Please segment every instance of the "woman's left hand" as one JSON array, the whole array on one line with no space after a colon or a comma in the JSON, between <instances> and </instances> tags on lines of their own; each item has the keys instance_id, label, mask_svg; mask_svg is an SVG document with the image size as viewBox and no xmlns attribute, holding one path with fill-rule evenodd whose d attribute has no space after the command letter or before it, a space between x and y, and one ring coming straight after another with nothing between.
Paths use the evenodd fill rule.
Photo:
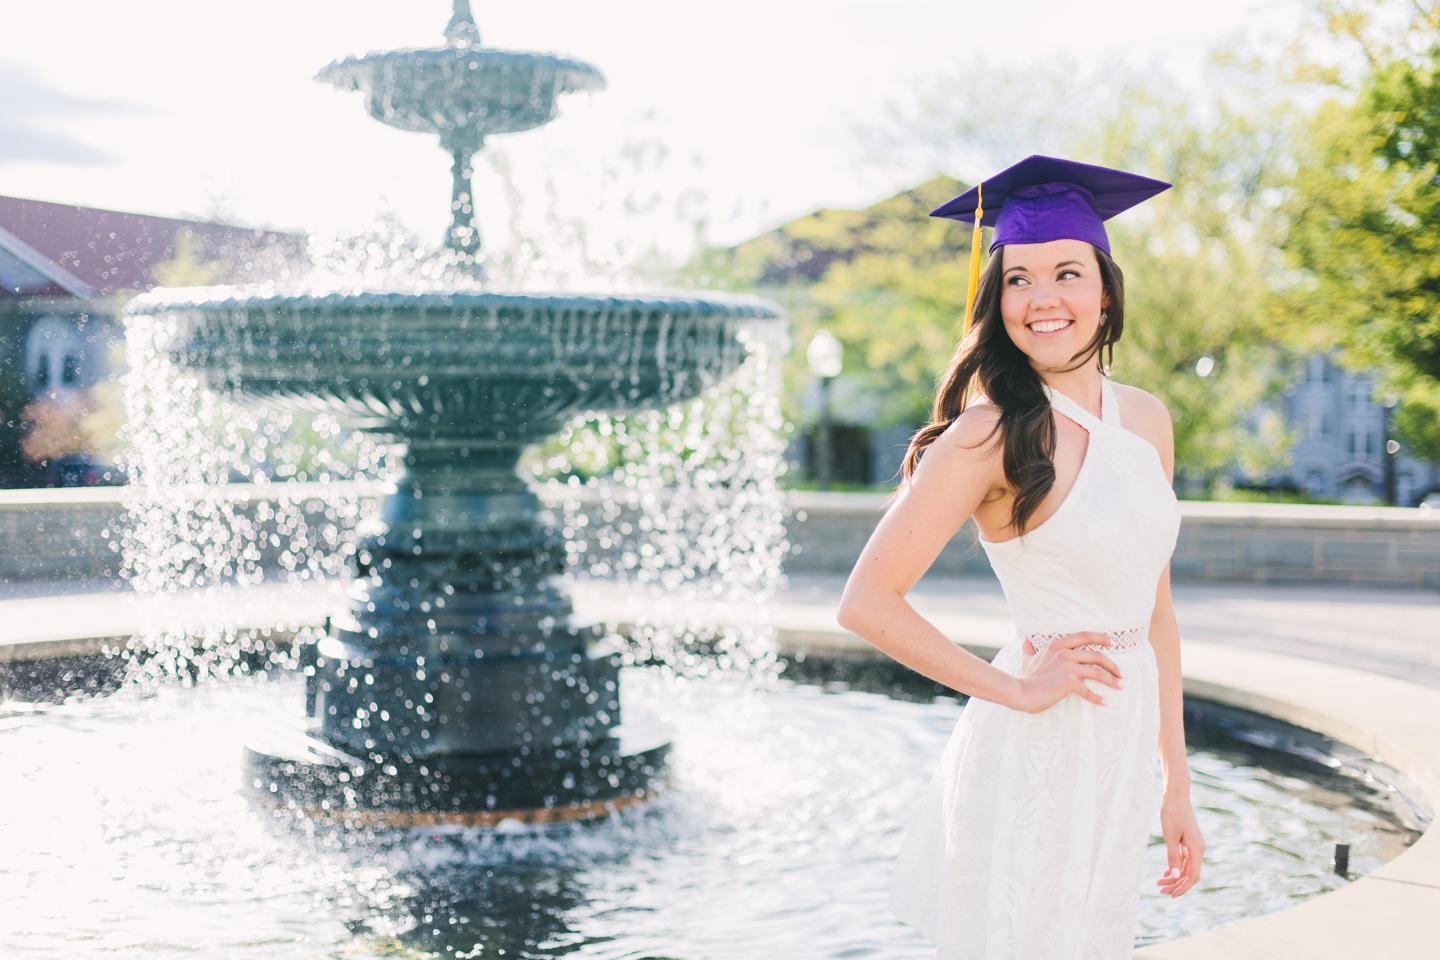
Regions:
<instances>
[{"instance_id":1,"label":"woman's left hand","mask_svg":"<svg viewBox=\"0 0 1440 960\"><path fill-rule=\"evenodd\" d=\"M1195 886L1200 878L1203 854L1205 847L1187 789L1183 793L1164 797L1161 808L1161 826L1167 849L1168 869L1157 882L1161 892L1172 897L1179 897Z\"/></svg>"}]
</instances>

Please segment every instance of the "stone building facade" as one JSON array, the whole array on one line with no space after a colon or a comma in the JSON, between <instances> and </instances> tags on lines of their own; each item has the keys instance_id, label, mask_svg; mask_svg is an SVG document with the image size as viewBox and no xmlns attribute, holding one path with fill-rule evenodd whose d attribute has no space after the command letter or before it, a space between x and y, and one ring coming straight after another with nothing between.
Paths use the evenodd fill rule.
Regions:
<instances>
[{"instance_id":1,"label":"stone building facade","mask_svg":"<svg viewBox=\"0 0 1440 960\"><path fill-rule=\"evenodd\" d=\"M1394 438L1391 423L1393 409L1378 392L1373 378L1341 368L1329 357L1317 354L1306 359L1300 377L1285 391L1285 413L1296 440L1290 467L1269 479L1272 483L1295 487L1315 497L1359 503L1384 502L1390 492L1396 505L1411 506L1440 491L1440 466L1411 456Z\"/></svg>"}]
</instances>

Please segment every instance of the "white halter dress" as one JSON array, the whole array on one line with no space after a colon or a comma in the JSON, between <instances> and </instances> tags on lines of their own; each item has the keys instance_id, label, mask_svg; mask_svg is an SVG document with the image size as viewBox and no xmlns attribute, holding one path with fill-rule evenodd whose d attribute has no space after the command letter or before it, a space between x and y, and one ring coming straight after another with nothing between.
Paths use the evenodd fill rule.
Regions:
<instances>
[{"instance_id":1,"label":"white halter dress","mask_svg":"<svg viewBox=\"0 0 1440 960\"><path fill-rule=\"evenodd\" d=\"M1107 652L1125 674L1121 691L1087 680L1108 702L1100 707L1074 694L1035 716L974 698L966 705L899 855L892 885L891 910L938 945L940 960L1107 960L1132 956L1144 856L1155 805L1159 711L1156 663L1147 637L1158 581L1174 550L1180 522L1178 505L1154 446L1122 427L1113 389L1107 380L1102 387L1102 421L1062 394L1048 391L1053 409L1088 430L1088 451L1072 488L1054 516L1017 539L983 544L1003 587L1018 633L992 661L999 669L1018 676L1027 638L1038 651L1055 639L1077 631L1105 631L1115 644Z\"/></svg>"}]
</instances>

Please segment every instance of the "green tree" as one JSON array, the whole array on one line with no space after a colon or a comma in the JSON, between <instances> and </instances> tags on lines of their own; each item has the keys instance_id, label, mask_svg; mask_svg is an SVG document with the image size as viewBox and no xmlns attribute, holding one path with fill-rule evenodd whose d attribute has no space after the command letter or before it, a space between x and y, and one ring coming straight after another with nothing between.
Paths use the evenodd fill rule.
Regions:
<instances>
[{"instance_id":1,"label":"green tree","mask_svg":"<svg viewBox=\"0 0 1440 960\"><path fill-rule=\"evenodd\" d=\"M25 430L23 410L31 395L23 363L23 331L28 329L28 318L14 307L14 300L0 302L0 487L25 486L35 482L35 468L26 461L21 446Z\"/></svg>"},{"instance_id":2,"label":"green tree","mask_svg":"<svg viewBox=\"0 0 1440 960\"><path fill-rule=\"evenodd\" d=\"M1339 346L1349 364L1377 368L1404 401L1396 416L1397 430L1417 453L1440 460L1440 179L1440 46L1421 58L1402 58L1375 64L1357 95L1348 102L1333 98L1316 111L1300 150L1286 210L1292 223L1284 246L1300 276L1284 297L1301 329L1295 335L1317 346Z\"/></svg>"},{"instance_id":3,"label":"green tree","mask_svg":"<svg viewBox=\"0 0 1440 960\"><path fill-rule=\"evenodd\" d=\"M1236 113L1218 103L1215 118L1202 122L1192 102L1175 91L1132 83L1121 90L1112 115L1094 134L1086 158L1170 181L1174 188L1108 225L1114 256L1126 274L1126 330L1115 352L1114 377L1153 393L1167 405L1174 421L1177 473L1195 487L1226 479L1235 466L1258 478L1285 463L1290 442L1281 416L1269 403L1283 387L1287 355L1279 343L1269 309L1268 281L1276 266L1274 243L1283 224L1277 216L1287 142L1288 112Z\"/></svg>"},{"instance_id":4,"label":"green tree","mask_svg":"<svg viewBox=\"0 0 1440 960\"><path fill-rule=\"evenodd\" d=\"M786 360L787 417L800 415L795 402L807 380L803 347L820 326L832 330L846 347L844 381L876 402L876 423L919 423L926 418L936 382L953 352L963 311L971 232L967 224L928 217L929 211L965 188L951 177L940 176L863 210L821 210L733 248L704 250L686 271L691 280L703 277L706 285L759 291L783 303L790 318L792 339L803 349L792 350Z\"/></svg>"},{"instance_id":5,"label":"green tree","mask_svg":"<svg viewBox=\"0 0 1440 960\"><path fill-rule=\"evenodd\" d=\"M200 260L200 248L191 228L181 228L175 235L172 259L154 263L151 268L151 275L159 286L170 287L208 286L219 282L229 270L228 264L221 260L205 261Z\"/></svg>"},{"instance_id":6,"label":"green tree","mask_svg":"<svg viewBox=\"0 0 1440 960\"><path fill-rule=\"evenodd\" d=\"M837 251L818 283L811 287L799 317L813 320L809 327L827 326L847 347L847 366L856 382L878 400L878 423L924 422L938 380L953 353L964 308L971 234L968 224L928 217L929 211L966 188L948 177L937 177L914 189L858 212L827 212L791 225L805 241ZM805 344L813 330L799 329Z\"/></svg>"}]
</instances>

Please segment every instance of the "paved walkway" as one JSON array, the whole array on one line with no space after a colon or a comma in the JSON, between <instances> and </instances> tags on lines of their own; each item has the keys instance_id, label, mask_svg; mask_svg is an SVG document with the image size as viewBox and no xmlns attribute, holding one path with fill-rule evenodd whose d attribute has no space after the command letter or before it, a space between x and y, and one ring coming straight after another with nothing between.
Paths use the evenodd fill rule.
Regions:
<instances>
[{"instance_id":1,"label":"paved walkway","mask_svg":"<svg viewBox=\"0 0 1440 960\"><path fill-rule=\"evenodd\" d=\"M1183 636L1187 639L1337 664L1440 688L1440 594L1337 588L1181 584L1174 591ZM224 624L242 627L279 626L286 629L319 622L345 605L344 584L334 582L302 585L271 584L241 590L199 591L143 600L113 584L0 584L0 656L2 660L73 654L162 624L196 627ZM1007 641L1014 632L998 583L992 580L926 578L910 595L917 609L956 641L991 646ZM864 643L837 630L833 616L845 578L838 576L798 575L763 615L781 631L787 648L870 650ZM607 621L630 622L642 607L653 615L656 599L611 581L588 581L573 585L578 612ZM683 612L696 617L693 604Z\"/></svg>"},{"instance_id":2,"label":"paved walkway","mask_svg":"<svg viewBox=\"0 0 1440 960\"><path fill-rule=\"evenodd\" d=\"M1440 594L1347 588L1180 584L1173 590L1183 638L1328 662L1440 688ZM1013 627L998 581L980 578L947 579L926 578L912 592L909 598L918 611L954 640L986 647L1001 644L1013 637ZM796 647L871 649L856 637L848 644L836 637L834 615L845 580L842 576L795 576L769 610L769 618ZM577 607L612 620L631 620L640 602L656 602L606 583L579 583L575 588Z\"/></svg>"},{"instance_id":3,"label":"paved walkway","mask_svg":"<svg viewBox=\"0 0 1440 960\"><path fill-rule=\"evenodd\" d=\"M1440 594L1366 589L1236 585L1178 584L1172 589L1183 638L1328 662L1440 688ZM922 581L913 594L915 607L940 624L945 616L988 615L1006 620L1006 640L1011 635L1009 621L998 583L986 580ZM834 605L844 582L839 577L794 583L791 594L807 594Z\"/></svg>"}]
</instances>

